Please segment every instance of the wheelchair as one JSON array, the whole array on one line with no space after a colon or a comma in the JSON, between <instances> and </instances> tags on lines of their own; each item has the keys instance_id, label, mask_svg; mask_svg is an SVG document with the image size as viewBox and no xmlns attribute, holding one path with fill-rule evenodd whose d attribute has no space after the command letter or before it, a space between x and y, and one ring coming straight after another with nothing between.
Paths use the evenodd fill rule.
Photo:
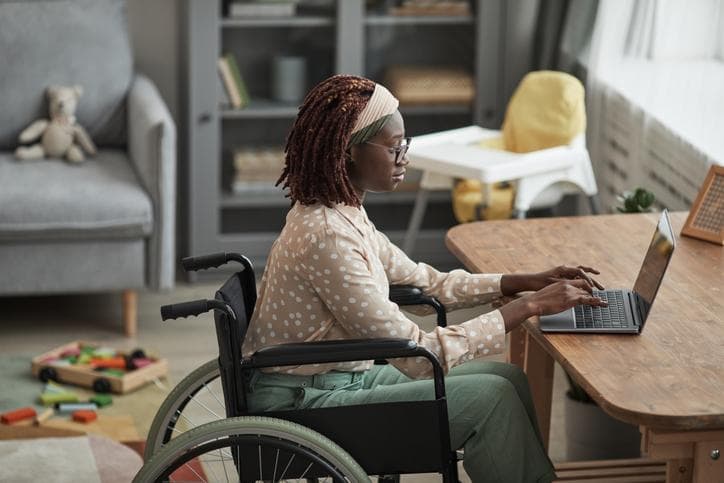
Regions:
<instances>
[{"instance_id":1,"label":"wheelchair","mask_svg":"<svg viewBox=\"0 0 724 483\"><path fill-rule=\"evenodd\" d=\"M230 276L211 300L199 300L160 307L163 321L213 311L220 357L206 363L185 377L164 400L151 425L144 455L145 463L133 481L140 483L163 481L317 481L354 482L370 481L369 475L378 475L379 482L396 482L403 473L440 473L445 483L458 483L457 462L462 458L458 452L451 450L443 370L436 356L411 340L387 338L290 343L262 348L248 358L241 358L241 345L256 302L255 276L252 265L246 257L235 252L184 258L182 264L186 272L214 268L233 262L241 264L242 269ZM246 410L246 383L250 370L272 367L366 360L386 363L385 358L424 357L431 363L434 377L434 398L429 400L252 413ZM447 326L445 307L413 286L390 286L390 299L399 305L429 305L436 311L438 326Z\"/></svg>"}]
</instances>

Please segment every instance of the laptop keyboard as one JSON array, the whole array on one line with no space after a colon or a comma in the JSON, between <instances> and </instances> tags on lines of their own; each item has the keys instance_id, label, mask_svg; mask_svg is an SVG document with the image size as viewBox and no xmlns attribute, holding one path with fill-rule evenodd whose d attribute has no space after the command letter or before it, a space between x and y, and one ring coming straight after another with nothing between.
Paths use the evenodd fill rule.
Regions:
<instances>
[{"instance_id":1,"label":"laptop keyboard","mask_svg":"<svg viewBox=\"0 0 724 483\"><path fill-rule=\"evenodd\" d=\"M597 296L608 303L608 307L602 307L586 305L579 305L574 308L575 314L575 328L620 328L629 326L626 316L624 305L625 301L624 292L616 290L610 291L594 291L592 295Z\"/></svg>"}]
</instances>

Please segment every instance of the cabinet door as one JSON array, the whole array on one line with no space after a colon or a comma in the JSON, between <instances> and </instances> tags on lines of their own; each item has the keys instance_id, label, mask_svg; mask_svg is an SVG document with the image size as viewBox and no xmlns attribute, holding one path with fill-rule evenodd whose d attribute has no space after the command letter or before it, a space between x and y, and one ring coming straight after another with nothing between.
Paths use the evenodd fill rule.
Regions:
<instances>
[{"instance_id":1,"label":"cabinet door","mask_svg":"<svg viewBox=\"0 0 724 483\"><path fill-rule=\"evenodd\" d=\"M187 122L186 142L188 157L188 170L189 181L187 195L190 216L189 231L189 253L197 255L217 250L216 241L219 231L219 218L218 213L220 177L219 154L219 138L217 60L219 56L219 14L220 2L187 0L185 4L186 12L185 22L186 66L185 78L188 84L184 91L186 96Z\"/></svg>"}]
</instances>

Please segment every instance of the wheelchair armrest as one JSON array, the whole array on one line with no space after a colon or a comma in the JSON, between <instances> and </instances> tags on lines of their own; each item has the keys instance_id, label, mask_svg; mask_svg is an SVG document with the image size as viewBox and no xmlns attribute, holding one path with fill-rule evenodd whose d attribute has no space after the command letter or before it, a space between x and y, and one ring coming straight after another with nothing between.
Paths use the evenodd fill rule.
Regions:
<instances>
[{"instance_id":1,"label":"wheelchair armrest","mask_svg":"<svg viewBox=\"0 0 724 483\"><path fill-rule=\"evenodd\" d=\"M437 325L445 328L447 324L445 307L435 298L424 294L420 288L410 285L390 285L389 290L389 296L390 300L400 306L411 305L428 305L434 308L437 314Z\"/></svg>"},{"instance_id":2,"label":"wheelchair armrest","mask_svg":"<svg viewBox=\"0 0 724 483\"><path fill-rule=\"evenodd\" d=\"M444 384L444 373L437 356L424 347L419 346L412 340L396 338L378 338L376 339L361 339L335 340L301 343L282 344L263 348L255 352L250 358L242 362L246 368L259 368L279 366L301 365L394 358L415 357L423 357L429 360L433 368L436 398L445 397Z\"/></svg>"}]
</instances>

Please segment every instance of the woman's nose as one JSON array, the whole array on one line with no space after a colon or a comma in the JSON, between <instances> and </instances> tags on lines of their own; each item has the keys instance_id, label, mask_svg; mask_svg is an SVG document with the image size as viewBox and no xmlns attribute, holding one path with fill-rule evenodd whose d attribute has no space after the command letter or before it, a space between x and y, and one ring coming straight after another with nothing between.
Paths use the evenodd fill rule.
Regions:
<instances>
[{"instance_id":1,"label":"woman's nose","mask_svg":"<svg viewBox=\"0 0 724 483\"><path fill-rule=\"evenodd\" d=\"M410 164L410 160L408 157L407 151L398 161L397 165L403 167L405 167Z\"/></svg>"}]
</instances>

